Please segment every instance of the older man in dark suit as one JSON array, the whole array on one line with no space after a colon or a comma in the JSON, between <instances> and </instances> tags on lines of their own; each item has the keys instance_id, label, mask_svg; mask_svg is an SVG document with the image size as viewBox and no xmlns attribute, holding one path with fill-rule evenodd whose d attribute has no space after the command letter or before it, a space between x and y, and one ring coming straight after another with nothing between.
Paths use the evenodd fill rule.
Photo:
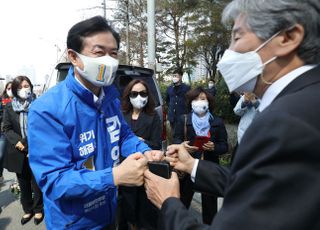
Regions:
<instances>
[{"instance_id":1,"label":"older man in dark suit","mask_svg":"<svg viewBox=\"0 0 320 230\"><path fill-rule=\"evenodd\" d=\"M179 200L178 180L175 173L169 181L145 171L145 185L149 199L161 209L160 229L208 229L283 230L320 229L320 178L319 174L320 166L320 68L318 64L320 60L320 0L234 0L224 10L223 19L230 19L234 22L231 45L217 65L231 91L248 91L256 93L261 99L260 112L247 130L235 155L230 169L224 168L212 163L194 160L181 145L170 146L167 155L175 156L174 168L189 172L194 179L196 189L219 195L225 195L224 204L210 226L201 224L187 211Z\"/></svg>"}]
</instances>

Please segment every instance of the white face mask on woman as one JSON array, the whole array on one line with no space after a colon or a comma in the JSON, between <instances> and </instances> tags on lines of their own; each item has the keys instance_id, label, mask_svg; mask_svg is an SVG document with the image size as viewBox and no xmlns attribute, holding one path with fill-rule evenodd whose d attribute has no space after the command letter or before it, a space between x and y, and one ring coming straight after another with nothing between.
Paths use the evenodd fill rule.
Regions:
<instances>
[{"instance_id":1,"label":"white face mask on woman","mask_svg":"<svg viewBox=\"0 0 320 230\"><path fill-rule=\"evenodd\" d=\"M142 109L146 105L148 101L148 97L142 97L139 95L134 98L131 97L129 98L132 105L135 109Z\"/></svg>"},{"instance_id":2,"label":"white face mask on woman","mask_svg":"<svg viewBox=\"0 0 320 230\"><path fill-rule=\"evenodd\" d=\"M98 87L107 86L112 84L114 80L115 76L115 74L118 68L119 62L118 60L108 55L100 57L90 57L80 54L76 52L76 53L82 61L84 66L84 68L82 71L79 67L75 67L81 76L90 82L94 85Z\"/></svg>"},{"instance_id":3,"label":"white face mask on woman","mask_svg":"<svg viewBox=\"0 0 320 230\"><path fill-rule=\"evenodd\" d=\"M276 59L278 57L274 57L263 64L261 58L257 52L261 49L275 37L281 32L279 31L266 41L257 48L256 50L244 53L240 53L227 49L220 60L217 65L218 69L221 73L227 85L230 92L234 91L239 93L244 92L253 92L257 81L257 77L262 74L265 66Z\"/></svg>"},{"instance_id":4,"label":"white face mask on woman","mask_svg":"<svg viewBox=\"0 0 320 230\"><path fill-rule=\"evenodd\" d=\"M24 88L20 89L17 91L17 95L22 99L26 99L30 97L31 95L31 90L28 86L28 88Z\"/></svg>"},{"instance_id":5,"label":"white face mask on woman","mask_svg":"<svg viewBox=\"0 0 320 230\"><path fill-rule=\"evenodd\" d=\"M6 90L6 95L7 93L8 97L13 97L12 90L11 89L9 90L10 89Z\"/></svg>"},{"instance_id":6,"label":"white face mask on woman","mask_svg":"<svg viewBox=\"0 0 320 230\"><path fill-rule=\"evenodd\" d=\"M191 104L192 108L192 109L197 115L201 115L207 112L209 108L209 104L207 100L193 100Z\"/></svg>"}]
</instances>

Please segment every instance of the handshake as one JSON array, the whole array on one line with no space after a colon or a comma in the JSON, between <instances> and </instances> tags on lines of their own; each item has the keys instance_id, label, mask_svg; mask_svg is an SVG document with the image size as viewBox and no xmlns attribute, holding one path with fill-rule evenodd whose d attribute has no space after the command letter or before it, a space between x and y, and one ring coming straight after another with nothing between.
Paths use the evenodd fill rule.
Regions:
<instances>
[{"instance_id":1,"label":"handshake","mask_svg":"<svg viewBox=\"0 0 320 230\"><path fill-rule=\"evenodd\" d=\"M165 154L161 151L157 150L153 150L145 152L145 154L137 153L132 154L125 159L119 166L113 168L113 173L114 181L115 185L138 186L144 184L144 174L148 167L150 171L167 179L171 178L171 168L191 174L194 162L194 158L191 157L188 152L183 145L169 145Z\"/></svg>"},{"instance_id":2,"label":"handshake","mask_svg":"<svg viewBox=\"0 0 320 230\"><path fill-rule=\"evenodd\" d=\"M176 197L180 197L178 175L174 172L171 173L171 168L190 174L194 166L195 160L187 151L183 144L176 145L169 145L165 154L161 151L155 150L147 151L144 155L140 153L135 153L129 156L118 166L113 168L114 185L139 186L144 184L145 186L148 198L158 207L160 208L165 199L172 196Z\"/></svg>"}]
</instances>

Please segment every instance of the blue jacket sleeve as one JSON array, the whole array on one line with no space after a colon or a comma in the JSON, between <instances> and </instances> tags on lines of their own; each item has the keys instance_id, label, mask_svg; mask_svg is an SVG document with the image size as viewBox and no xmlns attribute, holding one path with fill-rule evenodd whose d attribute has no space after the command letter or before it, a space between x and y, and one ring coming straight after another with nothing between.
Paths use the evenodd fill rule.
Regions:
<instances>
[{"instance_id":1,"label":"blue jacket sleeve","mask_svg":"<svg viewBox=\"0 0 320 230\"><path fill-rule=\"evenodd\" d=\"M36 110L31 108L28 117L28 131L29 153L29 159L30 165L39 186L44 194L54 200L60 199L83 198L95 193L108 190L108 188L114 188L114 184L112 172L112 168L107 168L103 170L93 171L86 169L77 169L76 163L72 161L72 149L71 144L62 124L49 113L40 110Z\"/></svg>"}]
</instances>

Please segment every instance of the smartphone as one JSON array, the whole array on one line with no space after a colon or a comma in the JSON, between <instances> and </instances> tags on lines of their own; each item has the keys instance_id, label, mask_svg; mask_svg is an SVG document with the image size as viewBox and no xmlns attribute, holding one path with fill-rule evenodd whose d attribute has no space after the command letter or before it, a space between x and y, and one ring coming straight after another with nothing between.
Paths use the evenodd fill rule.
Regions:
<instances>
[{"instance_id":1,"label":"smartphone","mask_svg":"<svg viewBox=\"0 0 320 230\"><path fill-rule=\"evenodd\" d=\"M169 162L165 161L149 161L148 164L149 170L153 173L166 179L172 178L171 177L172 169Z\"/></svg>"},{"instance_id":2,"label":"smartphone","mask_svg":"<svg viewBox=\"0 0 320 230\"><path fill-rule=\"evenodd\" d=\"M195 146L199 148L199 150L203 150L202 146L206 143L208 143L210 141L210 137L206 136L196 136L193 143L193 146Z\"/></svg>"}]
</instances>

